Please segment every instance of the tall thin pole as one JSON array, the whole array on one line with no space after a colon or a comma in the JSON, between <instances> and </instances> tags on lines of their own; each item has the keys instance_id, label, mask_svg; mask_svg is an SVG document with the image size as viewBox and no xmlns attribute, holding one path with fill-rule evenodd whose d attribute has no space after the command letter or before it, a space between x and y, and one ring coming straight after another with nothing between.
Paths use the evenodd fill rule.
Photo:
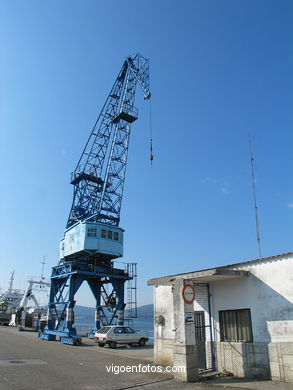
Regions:
<instances>
[{"instance_id":1,"label":"tall thin pole","mask_svg":"<svg viewBox=\"0 0 293 390\"><path fill-rule=\"evenodd\" d=\"M11 293L13 289L13 284L15 271L14 269L11 273L10 281L9 282L8 293Z\"/></svg>"},{"instance_id":2,"label":"tall thin pole","mask_svg":"<svg viewBox=\"0 0 293 390\"><path fill-rule=\"evenodd\" d=\"M254 209L255 213L256 231L256 236L258 247L259 254L259 258L262 258L261 248L260 237L259 220L259 216L256 198L256 190L255 181L254 164L254 160L252 150L252 144L251 139L249 134L249 145L250 155L251 169L252 181L253 193Z\"/></svg>"},{"instance_id":3,"label":"tall thin pole","mask_svg":"<svg viewBox=\"0 0 293 390\"><path fill-rule=\"evenodd\" d=\"M46 261L46 256L44 256L42 263L41 261L42 266L41 277L41 281L45 279L44 274L43 276L44 268L45 263L46 265L45 259Z\"/></svg>"}]
</instances>

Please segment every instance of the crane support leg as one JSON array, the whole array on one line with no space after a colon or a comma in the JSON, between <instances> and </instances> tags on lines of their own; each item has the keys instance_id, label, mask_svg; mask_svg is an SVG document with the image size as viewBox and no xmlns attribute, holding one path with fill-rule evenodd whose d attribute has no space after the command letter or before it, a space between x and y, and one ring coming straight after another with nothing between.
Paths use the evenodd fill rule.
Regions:
<instances>
[{"instance_id":1,"label":"crane support leg","mask_svg":"<svg viewBox=\"0 0 293 390\"><path fill-rule=\"evenodd\" d=\"M117 293L117 295L119 298L117 306L117 315L118 313L117 320L117 324L119 325L123 325L124 323L124 309L126 305L125 306L124 299L124 283L120 283L122 282L120 280L110 279L113 286Z\"/></svg>"},{"instance_id":2,"label":"crane support leg","mask_svg":"<svg viewBox=\"0 0 293 390\"><path fill-rule=\"evenodd\" d=\"M95 323L96 329L99 329L101 324L101 320L100 322L101 316L101 283L101 279L96 280L94 279L89 279L87 281L92 292L95 298L96 302L95 319Z\"/></svg>"}]
</instances>

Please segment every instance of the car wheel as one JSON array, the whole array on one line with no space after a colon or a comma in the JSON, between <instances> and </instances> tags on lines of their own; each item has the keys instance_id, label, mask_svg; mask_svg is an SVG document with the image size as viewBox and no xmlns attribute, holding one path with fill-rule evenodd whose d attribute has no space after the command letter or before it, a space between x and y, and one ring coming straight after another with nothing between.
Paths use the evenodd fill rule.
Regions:
<instances>
[{"instance_id":1,"label":"car wheel","mask_svg":"<svg viewBox=\"0 0 293 390\"><path fill-rule=\"evenodd\" d=\"M102 343L98 343L99 348L100 347L104 347L106 345Z\"/></svg>"},{"instance_id":2,"label":"car wheel","mask_svg":"<svg viewBox=\"0 0 293 390\"><path fill-rule=\"evenodd\" d=\"M146 342L147 341L143 338L142 337L139 341L139 345L141 346L145 346Z\"/></svg>"},{"instance_id":3,"label":"car wheel","mask_svg":"<svg viewBox=\"0 0 293 390\"><path fill-rule=\"evenodd\" d=\"M109 347L112 349L116 348L116 342L112 341L109 342Z\"/></svg>"}]
</instances>

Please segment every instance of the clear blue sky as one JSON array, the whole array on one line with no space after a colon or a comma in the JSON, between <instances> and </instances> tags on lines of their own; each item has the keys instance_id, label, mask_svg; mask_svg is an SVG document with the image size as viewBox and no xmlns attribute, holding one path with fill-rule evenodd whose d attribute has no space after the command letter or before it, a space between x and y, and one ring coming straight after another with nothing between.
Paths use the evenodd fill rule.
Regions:
<instances>
[{"instance_id":1,"label":"clear blue sky","mask_svg":"<svg viewBox=\"0 0 293 390\"><path fill-rule=\"evenodd\" d=\"M152 302L152 290L145 284L149 278L254 259L258 255L256 242L248 142L248 132L252 138L254 150L262 251L265 256L291 251L293 235L292 147L293 27L293 1L176 0L120 1L45 0L3 1L0 6L0 64L1 188L1 260L0 288L6 289L10 271L16 270L16 286L23 287L28 275L40 275L42 256L47 255L46 275L58 260L58 242L62 235L71 204L73 187L69 184L70 173L74 169L94 122L126 56L138 52L150 59L154 152L154 167L149 166L149 106L138 92L139 120L133 124L121 221L121 226L126 229L124 261L137 261L139 265L139 304ZM78 296L78 303L86 305L93 303L84 287Z\"/></svg>"}]
</instances>

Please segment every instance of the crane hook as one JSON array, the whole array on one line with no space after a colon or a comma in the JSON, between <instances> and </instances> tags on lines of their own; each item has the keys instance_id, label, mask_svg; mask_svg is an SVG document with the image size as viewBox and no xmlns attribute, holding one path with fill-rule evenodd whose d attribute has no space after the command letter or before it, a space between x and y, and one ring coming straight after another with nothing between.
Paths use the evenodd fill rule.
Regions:
<instances>
[{"instance_id":1,"label":"crane hook","mask_svg":"<svg viewBox=\"0 0 293 390\"><path fill-rule=\"evenodd\" d=\"M153 160L152 145L152 139L150 139L150 154L151 168L152 166Z\"/></svg>"}]
</instances>

